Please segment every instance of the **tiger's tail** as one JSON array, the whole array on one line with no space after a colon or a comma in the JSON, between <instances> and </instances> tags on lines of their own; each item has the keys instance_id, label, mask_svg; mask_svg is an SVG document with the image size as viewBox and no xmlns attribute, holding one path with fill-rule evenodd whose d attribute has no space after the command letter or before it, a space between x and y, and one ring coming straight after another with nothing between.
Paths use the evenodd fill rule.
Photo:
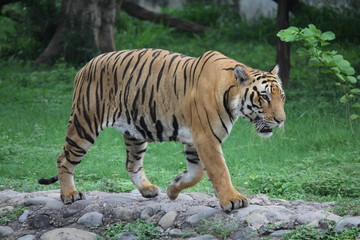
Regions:
<instances>
[{"instance_id":1,"label":"tiger's tail","mask_svg":"<svg viewBox=\"0 0 360 240\"><path fill-rule=\"evenodd\" d=\"M49 185L54 183L58 181L58 176L54 176L54 177L47 179L43 178L38 180L38 183L44 185Z\"/></svg>"}]
</instances>

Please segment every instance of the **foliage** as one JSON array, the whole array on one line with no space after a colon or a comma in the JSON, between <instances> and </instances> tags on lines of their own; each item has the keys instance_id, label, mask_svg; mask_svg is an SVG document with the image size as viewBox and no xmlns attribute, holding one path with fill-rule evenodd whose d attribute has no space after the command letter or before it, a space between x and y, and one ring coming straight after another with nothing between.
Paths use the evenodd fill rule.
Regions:
<instances>
[{"instance_id":1,"label":"foliage","mask_svg":"<svg viewBox=\"0 0 360 240\"><path fill-rule=\"evenodd\" d=\"M0 214L0 226L6 225L6 224L10 222L14 219L20 216L27 208L23 207L15 206L15 209L12 210L5 213Z\"/></svg>"},{"instance_id":2,"label":"foliage","mask_svg":"<svg viewBox=\"0 0 360 240\"><path fill-rule=\"evenodd\" d=\"M54 34L57 24L58 11L60 2L51 0L27 0L7 5L2 11L12 11L16 13L15 17L11 18L0 16L0 58L4 58L15 57L21 59L35 59L42 51L46 46Z\"/></svg>"},{"instance_id":3,"label":"foliage","mask_svg":"<svg viewBox=\"0 0 360 240\"><path fill-rule=\"evenodd\" d=\"M360 94L360 88L356 87L357 79L360 80L360 75L355 78L355 69L350 65L349 61L345 60L343 56L334 51L328 51L324 50L324 46L328 45L331 40L335 39L335 35L332 31L322 32L312 24L309 24L307 28L300 29L296 27L289 27L288 29L282 30L276 35L284 41L289 42L302 41L305 48L298 48L297 53L301 56L309 57L309 65L322 67L322 73L330 73L337 77L335 85L341 89L344 95L340 98L340 102L346 104L349 121L352 132L354 134L351 121L360 117L358 114L351 114L350 109L350 103L351 105L351 110L360 109L360 103L357 98Z\"/></svg>"},{"instance_id":4,"label":"foliage","mask_svg":"<svg viewBox=\"0 0 360 240\"><path fill-rule=\"evenodd\" d=\"M355 240L358 236L360 233L360 228L346 229L342 232L338 233L334 231L334 224L330 223L329 227L330 228L324 231L317 229L316 229L312 226L302 226L298 228L290 233L287 234L281 239L286 240L305 240L309 239L320 240Z\"/></svg>"},{"instance_id":5,"label":"foliage","mask_svg":"<svg viewBox=\"0 0 360 240\"><path fill-rule=\"evenodd\" d=\"M199 233L204 235L209 234L214 236L218 238L219 239L227 239L232 232L237 223L235 221L227 225L224 225L224 221L223 223L220 219L215 218L210 220L204 218L203 220L202 218L202 223L198 226L199 232Z\"/></svg>"},{"instance_id":6,"label":"foliage","mask_svg":"<svg viewBox=\"0 0 360 240\"><path fill-rule=\"evenodd\" d=\"M337 201L334 207L334 213L341 216L349 215L354 216L360 216L360 199L358 198L354 198L356 199L341 199Z\"/></svg>"},{"instance_id":7,"label":"foliage","mask_svg":"<svg viewBox=\"0 0 360 240\"><path fill-rule=\"evenodd\" d=\"M108 239L106 240L118 239L122 236L128 233L131 233L135 235L137 240L146 240L157 239L162 236L163 236L163 234L159 232L159 230L155 228L155 224L148 223L142 220L137 220L131 223L121 222L110 225L105 227L105 229L100 235L97 239Z\"/></svg>"}]
</instances>

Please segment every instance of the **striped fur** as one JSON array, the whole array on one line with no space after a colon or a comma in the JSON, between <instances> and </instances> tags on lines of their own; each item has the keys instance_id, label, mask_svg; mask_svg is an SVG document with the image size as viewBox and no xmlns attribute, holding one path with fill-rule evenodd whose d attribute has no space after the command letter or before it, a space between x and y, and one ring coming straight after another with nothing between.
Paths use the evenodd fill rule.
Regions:
<instances>
[{"instance_id":1,"label":"striped fur","mask_svg":"<svg viewBox=\"0 0 360 240\"><path fill-rule=\"evenodd\" d=\"M137 186L144 197L155 197L158 193L158 187L150 183L145 174L142 163L149 142L178 141L184 144L188 170L176 177L168 189L168 194L171 199L175 199L181 190L194 185L202 179L205 169L217 193L222 207L227 211L249 205L246 197L238 193L232 185L220 145L230 133L234 123L240 116L256 124L256 131L262 136L270 136L274 127L281 126L286 119L283 107L285 99L276 67L270 72L265 72L248 67L215 51L209 51L197 58L158 49L140 49L138 50L125 50L103 54L93 59L80 70L75 78L72 111L69 121L64 148L57 160L58 168L58 177L61 187L61 197L66 204L84 198L83 194L75 189L73 174L75 168L104 128L113 127L119 130L124 136L127 154L126 168L133 182ZM40 184L52 184L57 178L41 179Z\"/></svg>"}]
</instances>

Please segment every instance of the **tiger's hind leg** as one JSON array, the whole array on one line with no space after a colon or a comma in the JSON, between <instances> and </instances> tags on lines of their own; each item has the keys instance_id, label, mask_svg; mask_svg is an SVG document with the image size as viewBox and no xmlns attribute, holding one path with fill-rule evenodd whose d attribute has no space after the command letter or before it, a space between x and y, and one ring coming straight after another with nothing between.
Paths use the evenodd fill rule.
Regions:
<instances>
[{"instance_id":1,"label":"tiger's hind leg","mask_svg":"<svg viewBox=\"0 0 360 240\"><path fill-rule=\"evenodd\" d=\"M158 186L152 184L147 178L145 173L143 169L143 161L147 148L147 142L142 140L138 140L133 138L129 136L124 136L125 143L126 147L126 168L131 178L134 185L136 185L143 197L149 198L157 196L159 194L159 190Z\"/></svg>"},{"instance_id":2,"label":"tiger's hind leg","mask_svg":"<svg viewBox=\"0 0 360 240\"><path fill-rule=\"evenodd\" d=\"M197 153L196 149L191 145L185 144L184 148L187 162L187 170L177 176L169 186L167 190L168 197L172 200L175 200L178 196L180 192L184 189L195 185L203 178L204 174L204 170Z\"/></svg>"},{"instance_id":3,"label":"tiger's hind leg","mask_svg":"<svg viewBox=\"0 0 360 240\"><path fill-rule=\"evenodd\" d=\"M91 131L86 131L83 127L78 124L78 120L75 115L70 119L69 124L67 129L66 140L63 151L58 157L57 159L58 175L58 179L60 183L61 191L61 198L64 204L69 204L78 200L85 199L84 194L80 191L76 190L74 182L74 172L77 165L79 164L89 148L91 147L95 140L96 135L91 133Z\"/></svg>"}]
</instances>

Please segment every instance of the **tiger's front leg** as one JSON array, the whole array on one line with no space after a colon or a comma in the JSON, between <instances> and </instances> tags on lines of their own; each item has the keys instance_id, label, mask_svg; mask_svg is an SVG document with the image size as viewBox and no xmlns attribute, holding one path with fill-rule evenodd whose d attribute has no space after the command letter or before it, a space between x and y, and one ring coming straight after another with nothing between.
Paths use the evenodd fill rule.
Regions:
<instances>
[{"instance_id":1,"label":"tiger's front leg","mask_svg":"<svg viewBox=\"0 0 360 240\"><path fill-rule=\"evenodd\" d=\"M150 198L157 196L159 193L159 187L155 185L151 184L151 183L147 178L145 173L143 169L143 161L147 148L147 141L138 140L128 136L124 136L125 143L126 147L126 168L131 178L134 185L136 185L143 197Z\"/></svg>"},{"instance_id":2,"label":"tiger's front leg","mask_svg":"<svg viewBox=\"0 0 360 240\"><path fill-rule=\"evenodd\" d=\"M204 167L211 182L216 192L220 202L221 206L225 212L229 212L235 209L249 206L249 201L246 196L242 195L233 187L228 169L225 160L223 156L221 145L218 140L203 134L196 139L195 145L200 158L201 162Z\"/></svg>"}]
</instances>

